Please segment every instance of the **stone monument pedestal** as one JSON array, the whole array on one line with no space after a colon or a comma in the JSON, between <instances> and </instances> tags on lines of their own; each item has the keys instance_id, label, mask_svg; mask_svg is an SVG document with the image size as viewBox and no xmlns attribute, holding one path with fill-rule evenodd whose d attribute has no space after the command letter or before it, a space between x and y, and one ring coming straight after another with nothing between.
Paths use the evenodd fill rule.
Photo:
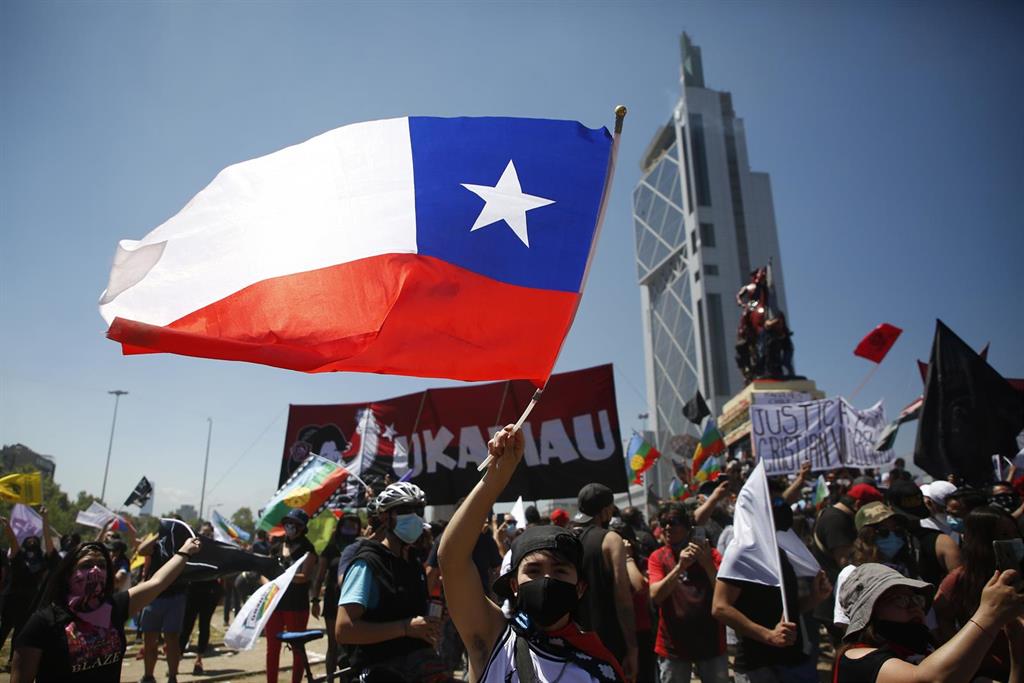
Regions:
<instances>
[{"instance_id":1,"label":"stone monument pedestal","mask_svg":"<svg viewBox=\"0 0 1024 683\"><path fill-rule=\"evenodd\" d=\"M818 389L814 381L809 379L774 380L766 379L759 379L753 381L742 390L725 403L722 413L718 418L718 427L727 446L732 447L749 437L751 429L749 413L749 408L752 403L786 403L825 398L825 393Z\"/></svg>"}]
</instances>

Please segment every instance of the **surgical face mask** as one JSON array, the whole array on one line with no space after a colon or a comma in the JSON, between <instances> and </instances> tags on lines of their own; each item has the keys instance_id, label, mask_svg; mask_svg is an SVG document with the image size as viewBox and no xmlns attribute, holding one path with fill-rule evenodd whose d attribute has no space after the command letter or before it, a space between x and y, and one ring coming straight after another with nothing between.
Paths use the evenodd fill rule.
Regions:
<instances>
[{"instance_id":1,"label":"surgical face mask","mask_svg":"<svg viewBox=\"0 0 1024 683\"><path fill-rule=\"evenodd\" d=\"M416 542L423 533L424 518L414 513L403 514L397 515L395 519L394 533L401 541L407 544L412 544Z\"/></svg>"},{"instance_id":2,"label":"surgical face mask","mask_svg":"<svg viewBox=\"0 0 1024 683\"><path fill-rule=\"evenodd\" d=\"M876 537L875 543L882 555L887 559L891 560L901 551L905 544L903 537L895 533L891 533L883 537Z\"/></svg>"},{"instance_id":3,"label":"surgical face mask","mask_svg":"<svg viewBox=\"0 0 1024 683\"><path fill-rule=\"evenodd\" d=\"M947 523L951 529L956 532L963 532L964 523L962 518L947 514L946 519Z\"/></svg>"},{"instance_id":4,"label":"surgical face mask","mask_svg":"<svg viewBox=\"0 0 1024 683\"><path fill-rule=\"evenodd\" d=\"M534 622L542 627L551 626L573 610L578 603L577 585L546 576L520 584L517 596L517 608L526 613Z\"/></svg>"}]
</instances>

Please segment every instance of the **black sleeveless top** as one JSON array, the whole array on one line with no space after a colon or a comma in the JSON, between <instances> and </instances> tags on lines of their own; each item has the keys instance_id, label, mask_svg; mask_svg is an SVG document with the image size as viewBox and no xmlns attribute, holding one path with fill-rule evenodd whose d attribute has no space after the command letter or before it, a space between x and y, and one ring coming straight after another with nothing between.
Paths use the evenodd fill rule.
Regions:
<instances>
[{"instance_id":1,"label":"black sleeveless top","mask_svg":"<svg viewBox=\"0 0 1024 683\"><path fill-rule=\"evenodd\" d=\"M310 602L309 595L310 586L309 582L299 584L292 582L284 593L275 609L281 611L308 611ZM284 568L289 567L303 557L307 552L316 557L316 553L313 545L304 535L289 544L289 557L279 556Z\"/></svg>"},{"instance_id":2,"label":"black sleeveless top","mask_svg":"<svg viewBox=\"0 0 1024 683\"><path fill-rule=\"evenodd\" d=\"M878 673L887 660L899 657L896 653L882 649L878 649L857 659L852 659L842 655L837 658L833 671L833 683L872 683L877 680Z\"/></svg>"},{"instance_id":3,"label":"black sleeveless top","mask_svg":"<svg viewBox=\"0 0 1024 683\"><path fill-rule=\"evenodd\" d=\"M596 632L607 649L621 662L626 652L625 641L617 616L614 588L614 575L605 567L602 548L603 540L609 532L602 528L590 525L577 532L583 548L582 564L583 576L587 583L587 590L579 601L575 615L575 620L583 630Z\"/></svg>"},{"instance_id":4,"label":"black sleeveless top","mask_svg":"<svg viewBox=\"0 0 1024 683\"><path fill-rule=\"evenodd\" d=\"M424 570L418 559L407 561L394 554L378 541L367 540L360 543L353 560L364 560L379 588L379 601L377 606L364 612L361 619L370 622L387 622L427 615L428 594ZM409 636L377 643L357 645L352 648L351 663L354 672L358 672L375 665L396 661L414 651L432 647L426 641Z\"/></svg>"}]
</instances>

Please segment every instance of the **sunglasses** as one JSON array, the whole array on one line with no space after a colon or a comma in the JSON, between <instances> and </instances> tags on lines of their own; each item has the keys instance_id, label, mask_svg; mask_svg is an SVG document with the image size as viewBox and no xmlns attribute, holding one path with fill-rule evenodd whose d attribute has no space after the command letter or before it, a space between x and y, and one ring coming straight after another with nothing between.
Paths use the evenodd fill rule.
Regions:
<instances>
[{"instance_id":1,"label":"sunglasses","mask_svg":"<svg viewBox=\"0 0 1024 683\"><path fill-rule=\"evenodd\" d=\"M393 508L392 512L400 515L405 514L415 514L423 516L425 510L425 506L413 506L401 506Z\"/></svg>"},{"instance_id":2,"label":"sunglasses","mask_svg":"<svg viewBox=\"0 0 1024 683\"><path fill-rule=\"evenodd\" d=\"M906 609L913 606L923 610L928 602L924 596L916 593L899 593L887 599L886 602L897 608Z\"/></svg>"}]
</instances>

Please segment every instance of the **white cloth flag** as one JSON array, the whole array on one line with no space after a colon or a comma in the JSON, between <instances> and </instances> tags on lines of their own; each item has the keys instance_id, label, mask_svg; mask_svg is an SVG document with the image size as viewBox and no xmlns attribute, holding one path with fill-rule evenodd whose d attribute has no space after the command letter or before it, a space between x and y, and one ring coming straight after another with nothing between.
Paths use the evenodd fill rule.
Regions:
<instances>
[{"instance_id":1,"label":"white cloth flag","mask_svg":"<svg viewBox=\"0 0 1024 683\"><path fill-rule=\"evenodd\" d=\"M253 648L271 615L296 574L306 559L308 553L294 563L282 574L272 581L265 584L250 596L232 622L223 638L226 646L239 650L249 650Z\"/></svg>"},{"instance_id":2,"label":"white cloth flag","mask_svg":"<svg viewBox=\"0 0 1024 683\"><path fill-rule=\"evenodd\" d=\"M10 515L10 525L15 534L19 544L26 538L33 536L42 538L43 526L42 517L30 507L24 504L18 503L13 506Z\"/></svg>"},{"instance_id":3,"label":"white cloth flag","mask_svg":"<svg viewBox=\"0 0 1024 683\"><path fill-rule=\"evenodd\" d=\"M776 532L777 545L784 550L798 578L815 578L821 569L819 563L808 548L792 528L782 532Z\"/></svg>"},{"instance_id":4,"label":"white cloth flag","mask_svg":"<svg viewBox=\"0 0 1024 683\"><path fill-rule=\"evenodd\" d=\"M510 516L515 520L519 529L525 530L527 523L522 496L519 496L510 512Z\"/></svg>"},{"instance_id":5,"label":"white cloth flag","mask_svg":"<svg viewBox=\"0 0 1024 683\"><path fill-rule=\"evenodd\" d=\"M97 528L102 528L112 519L117 518L116 514L98 502L93 501L87 509L78 513L76 519L76 523L86 526Z\"/></svg>"},{"instance_id":6,"label":"white cloth flag","mask_svg":"<svg viewBox=\"0 0 1024 683\"><path fill-rule=\"evenodd\" d=\"M739 580L778 587L782 590L784 619L788 620L785 596L785 588L781 579L781 568L767 480L763 460L759 460L737 497L733 524L734 537L724 555L717 574L718 578Z\"/></svg>"}]
</instances>

